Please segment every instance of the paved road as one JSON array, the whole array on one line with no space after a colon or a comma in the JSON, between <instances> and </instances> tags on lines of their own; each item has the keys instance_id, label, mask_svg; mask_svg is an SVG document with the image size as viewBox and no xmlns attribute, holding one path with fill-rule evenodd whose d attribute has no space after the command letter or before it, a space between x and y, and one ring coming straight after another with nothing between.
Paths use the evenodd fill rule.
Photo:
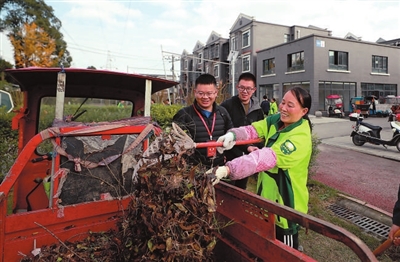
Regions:
<instances>
[{"instance_id":1,"label":"paved road","mask_svg":"<svg viewBox=\"0 0 400 262\"><path fill-rule=\"evenodd\" d=\"M385 211L391 213L396 198L400 180L400 152L394 147L389 147L386 149L382 146L367 144L360 147L356 146L352 143L350 135L354 122L349 121L349 119L338 119L322 117L321 118L311 117L311 120L314 125L314 131L321 140L321 144L319 147L320 152L317 158L317 171L313 178L327 185ZM382 139L390 139L392 135L387 118L367 118L366 122L383 127L381 134Z\"/></svg>"},{"instance_id":2,"label":"paved road","mask_svg":"<svg viewBox=\"0 0 400 262\"><path fill-rule=\"evenodd\" d=\"M362 146L355 146L352 142L350 135L355 122L349 121L348 117L344 119L321 117L322 118L311 117L311 120L314 125L314 131L321 140L322 138L322 143L340 147L360 152L362 153L369 154L395 160L400 161L400 153L395 146L390 146L386 148L381 145L375 145L367 143ZM380 126L384 129L381 132L381 138L385 140L390 140L392 137L392 131L386 118L373 118L371 117L363 120L371 124Z\"/></svg>"}]
</instances>

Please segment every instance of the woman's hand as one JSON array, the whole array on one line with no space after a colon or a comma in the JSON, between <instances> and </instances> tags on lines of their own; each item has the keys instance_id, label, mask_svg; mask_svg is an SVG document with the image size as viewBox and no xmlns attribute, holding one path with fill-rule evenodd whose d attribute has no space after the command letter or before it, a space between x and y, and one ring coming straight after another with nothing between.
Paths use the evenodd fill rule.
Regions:
<instances>
[{"instance_id":1,"label":"woman's hand","mask_svg":"<svg viewBox=\"0 0 400 262\"><path fill-rule=\"evenodd\" d=\"M219 167L215 170L216 169L214 168L210 169L204 174L210 175L214 174L215 175L215 176L212 181L212 184L213 186L219 183L221 179L226 178L229 176L230 171L228 167L226 166L222 166L220 167ZM214 173L214 169L215 171L215 173Z\"/></svg>"},{"instance_id":2,"label":"woman's hand","mask_svg":"<svg viewBox=\"0 0 400 262\"><path fill-rule=\"evenodd\" d=\"M248 146L247 151L250 153L254 151L260 149L258 147L254 146Z\"/></svg>"},{"instance_id":3,"label":"woman's hand","mask_svg":"<svg viewBox=\"0 0 400 262\"><path fill-rule=\"evenodd\" d=\"M395 246L399 246L400 244L400 237L395 237L395 233L399 230L400 230L400 226L398 226L394 224L393 224L389 233L389 237L392 241L392 242Z\"/></svg>"}]
</instances>

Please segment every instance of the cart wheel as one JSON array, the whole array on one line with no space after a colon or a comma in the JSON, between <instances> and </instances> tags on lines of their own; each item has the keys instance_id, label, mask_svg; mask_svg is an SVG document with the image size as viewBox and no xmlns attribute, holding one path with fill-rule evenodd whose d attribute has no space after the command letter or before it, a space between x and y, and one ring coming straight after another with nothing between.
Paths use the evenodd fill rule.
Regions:
<instances>
[{"instance_id":1,"label":"cart wheel","mask_svg":"<svg viewBox=\"0 0 400 262\"><path fill-rule=\"evenodd\" d=\"M361 146L365 144L365 139L363 139L363 137L357 134L353 136L352 139L353 144L357 146Z\"/></svg>"},{"instance_id":2,"label":"cart wheel","mask_svg":"<svg viewBox=\"0 0 400 262\"><path fill-rule=\"evenodd\" d=\"M396 143L396 147L399 152L400 150L400 139L398 139Z\"/></svg>"}]
</instances>

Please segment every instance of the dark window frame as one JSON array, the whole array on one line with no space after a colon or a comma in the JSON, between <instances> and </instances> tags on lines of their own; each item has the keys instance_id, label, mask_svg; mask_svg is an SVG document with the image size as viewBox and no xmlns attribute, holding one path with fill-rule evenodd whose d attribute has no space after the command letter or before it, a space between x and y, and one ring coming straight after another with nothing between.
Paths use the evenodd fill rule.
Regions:
<instances>
[{"instance_id":1,"label":"dark window frame","mask_svg":"<svg viewBox=\"0 0 400 262\"><path fill-rule=\"evenodd\" d=\"M245 55L247 56L243 56L242 59L242 72L249 72L251 70L250 66L250 62L251 58L250 55Z\"/></svg>"},{"instance_id":2,"label":"dark window frame","mask_svg":"<svg viewBox=\"0 0 400 262\"><path fill-rule=\"evenodd\" d=\"M348 71L348 52L347 52L331 50L329 52L329 69L338 70Z\"/></svg>"},{"instance_id":3,"label":"dark window frame","mask_svg":"<svg viewBox=\"0 0 400 262\"><path fill-rule=\"evenodd\" d=\"M287 70L288 72L299 71L304 70L304 51L300 51L300 52L293 53L288 55L287 58Z\"/></svg>"},{"instance_id":4,"label":"dark window frame","mask_svg":"<svg viewBox=\"0 0 400 262\"><path fill-rule=\"evenodd\" d=\"M275 58L271 58L263 60L263 70L262 68L263 75L267 75L274 74L275 72Z\"/></svg>"},{"instance_id":5,"label":"dark window frame","mask_svg":"<svg viewBox=\"0 0 400 262\"><path fill-rule=\"evenodd\" d=\"M242 48L245 48L250 46L250 30L245 31L242 35Z\"/></svg>"},{"instance_id":6,"label":"dark window frame","mask_svg":"<svg viewBox=\"0 0 400 262\"><path fill-rule=\"evenodd\" d=\"M372 55L372 69L371 69L373 73L383 73L387 74L388 72L388 57L382 56Z\"/></svg>"}]
</instances>

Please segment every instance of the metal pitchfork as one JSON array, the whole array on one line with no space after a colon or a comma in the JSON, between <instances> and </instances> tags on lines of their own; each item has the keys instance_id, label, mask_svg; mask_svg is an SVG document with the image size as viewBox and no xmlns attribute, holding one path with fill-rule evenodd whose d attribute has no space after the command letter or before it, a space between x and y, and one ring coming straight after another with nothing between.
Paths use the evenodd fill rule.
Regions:
<instances>
[{"instance_id":1,"label":"metal pitchfork","mask_svg":"<svg viewBox=\"0 0 400 262\"><path fill-rule=\"evenodd\" d=\"M168 139L163 139L160 137L156 138L148 148L143 154L142 157L134 167L132 179L135 180L137 177L137 173L140 168L144 165L150 166L156 163L156 158L151 156L157 156L160 151L161 147L166 144L173 141L173 146L176 152L181 153L187 152L188 153L192 150L196 148L207 148L207 151L210 152L215 153L217 147L223 147L223 143L214 141L206 142L196 143L176 124L172 122L172 128ZM253 139L251 140L246 140L236 141L234 145L244 145L248 144L259 143L264 140L258 139ZM163 156L165 160L170 159L174 154L167 154Z\"/></svg>"},{"instance_id":2,"label":"metal pitchfork","mask_svg":"<svg viewBox=\"0 0 400 262\"><path fill-rule=\"evenodd\" d=\"M217 147L223 147L223 143L214 141L206 142L195 143L177 124L173 123L172 124L172 128L171 132L176 140L182 143L182 141L185 148L185 149L202 148L213 148L215 151ZM250 144L259 143L263 141L262 139L256 138L258 139L243 140L235 141L235 145L246 145Z\"/></svg>"}]
</instances>

